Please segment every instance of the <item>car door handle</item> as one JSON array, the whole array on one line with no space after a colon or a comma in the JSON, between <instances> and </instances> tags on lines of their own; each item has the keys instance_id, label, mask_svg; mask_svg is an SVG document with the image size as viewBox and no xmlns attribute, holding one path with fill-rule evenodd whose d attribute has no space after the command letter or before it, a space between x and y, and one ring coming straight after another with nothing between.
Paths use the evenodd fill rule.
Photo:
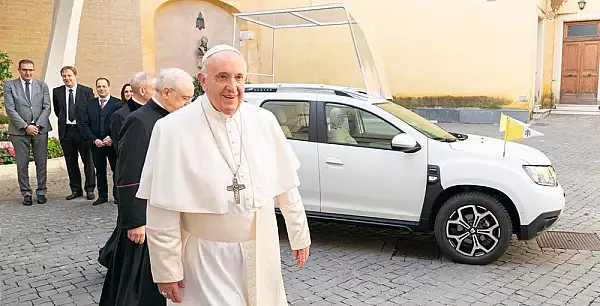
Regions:
<instances>
[{"instance_id":1,"label":"car door handle","mask_svg":"<svg viewBox=\"0 0 600 306\"><path fill-rule=\"evenodd\" d=\"M333 157L327 157L326 159L326 163L331 164L339 165L343 165L343 163L340 159Z\"/></svg>"}]
</instances>

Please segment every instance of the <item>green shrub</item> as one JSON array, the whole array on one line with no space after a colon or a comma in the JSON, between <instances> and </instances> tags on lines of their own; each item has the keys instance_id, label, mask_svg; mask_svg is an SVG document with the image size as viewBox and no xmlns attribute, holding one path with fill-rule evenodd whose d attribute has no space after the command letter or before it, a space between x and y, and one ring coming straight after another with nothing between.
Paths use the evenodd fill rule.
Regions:
<instances>
[{"instance_id":1,"label":"green shrub","mask_svg":"<svg viewBox=\"0 0 600 306\"><path fill-rule=\"evenodd\" d=\"M6 52L0 51L0 99L2 103L0 103L0 108L4 110L4 105L2 97L3 97L4 83L8 80L12 78L12 74L10 69L11 67L12 62L10 58ZM1 121L3 119L1 118L0 118ZM1 122L0 122L1 125L3 123Z\"/></svg>"},{"instance_id":2,"label":"green shrub","mask_svg":"<svg viewBox=\"0 0 600 306\"><path fill-rule=\"evenodd\" d=\"M48 158L50 159L64 156L64 154L59 140L55 137L50 137L48 141Z\"/></svg>"},{"instance_id":3,"label":"green shrub","mask_svg":"<svg viewBox=\"0 0 600 306\"><path fill-rule=\"evenodd\" d=\"M9 122L9 117L6 115L1 115L0 113L0 124L8 124Z\"/></svg>"},{"instance_id":4,"label":"green shrub","mask_svg":"<svg viewBox=\"0 0 600 306\"><path fill-rule=\"evenodd\" d=\"M48 155L48 159L58 158L64 156L60 142L56 137L50 137L48 140L48 146L47 151ZM11 145L9 148L0 148L0 165L5 164L13 164L16 162L15 159L16 158L14 150ZM0 141L8 141L8 134L4 131L0 131ZM33 151L34 150L30 150L29 160L32 161L34 160Z\"/></svg>"},{"instance_id":5,"label":"green shrub","mask_svg":"<svg viewBox=\"0 0 600 306\"><path fill-rule=\"evenodd\" d=\"M195 97L199 97L200 95L204 94L204 91L200 83L198 78L195 76L193 77L194 91L194 95Z\"/></svg>"},{"instance_id":6,"label":"green shrub","mask_svg":"<svg viewBox=\"0 0 600 306\"><path fill-rule=\"evenodd\" d=\"M392 101L407 108L414 108L421 107L434 108L438 107L445 108L464 108L469 107L480 108L499 109L511 103L509 99L485 96L451 96L436 96L414 97L394 97Z\"/></svg>"}]
</instances>

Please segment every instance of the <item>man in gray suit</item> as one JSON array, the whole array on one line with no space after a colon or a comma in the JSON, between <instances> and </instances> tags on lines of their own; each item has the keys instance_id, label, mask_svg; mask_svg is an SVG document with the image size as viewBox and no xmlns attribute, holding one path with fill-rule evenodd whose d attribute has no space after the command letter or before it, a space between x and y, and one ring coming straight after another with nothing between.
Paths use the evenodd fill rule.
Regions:
<instances>
[{"instance_id":1,"label":"man in gray suit","mask_svg":"<svg viewBox=\"0 0 600 306\"><path fill-rule=\"evenodd\" d=\"M29 164L30 148L33 149L37 180L37 203L42 204L46 203L47 157L48 132L52 130L49 120L51 109L51 104L48 86L43 82L33 78L34 64L31 60L22 59L18 66L20 77L5 83L4 88L4 99L6 112L10 120L8 129L8 133L15 150L19 184L20 190L24 198L23 205L32 206L32 192L29 182L28 168Z\"/></svg>"}]
</instances>

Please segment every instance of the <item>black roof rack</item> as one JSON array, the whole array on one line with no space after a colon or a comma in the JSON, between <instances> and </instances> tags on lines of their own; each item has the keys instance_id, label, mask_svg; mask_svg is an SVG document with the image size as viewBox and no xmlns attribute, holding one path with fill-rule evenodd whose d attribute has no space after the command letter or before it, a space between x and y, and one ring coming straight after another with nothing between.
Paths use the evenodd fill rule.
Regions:
<instances>
[{"instance_id":1,"label":"black roof rack","mask_svg":"<svg viewBox=\"0 0 600 306\"><path fill-rule=\"evenodd\" d=\"M245 92L277 92L277 88L270 88L252 87L250 88L246 87L245 90Z\"/></svg>"}]
</instances>

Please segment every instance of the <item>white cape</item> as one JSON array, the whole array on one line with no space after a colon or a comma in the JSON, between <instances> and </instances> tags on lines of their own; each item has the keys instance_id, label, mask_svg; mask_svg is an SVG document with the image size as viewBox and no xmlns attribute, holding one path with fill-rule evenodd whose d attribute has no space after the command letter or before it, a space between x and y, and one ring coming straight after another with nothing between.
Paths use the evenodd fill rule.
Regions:
<instances>
[{"instance_id":1,"label":"white cape","mask_svg":"<svg viewBox=\"0 0 600 306\"><path fill-rule=\"evenodd\" d=\"M152 205L166 209L190 213L213 213L220 214L229 212L228 202L232 197L232 192L225 189L231 184L233 176L219 150L204 117L202 103L206 96L180 109L161 119L155 124L141 177L139 188L136 197L143 199L151 199ZM234 116L242 116L243 143L253 181L254 207L258 208L280 194L299 186L297 171L300 165L274 115L268 110L244 102Z\"/></svg>"}]
</instances>

